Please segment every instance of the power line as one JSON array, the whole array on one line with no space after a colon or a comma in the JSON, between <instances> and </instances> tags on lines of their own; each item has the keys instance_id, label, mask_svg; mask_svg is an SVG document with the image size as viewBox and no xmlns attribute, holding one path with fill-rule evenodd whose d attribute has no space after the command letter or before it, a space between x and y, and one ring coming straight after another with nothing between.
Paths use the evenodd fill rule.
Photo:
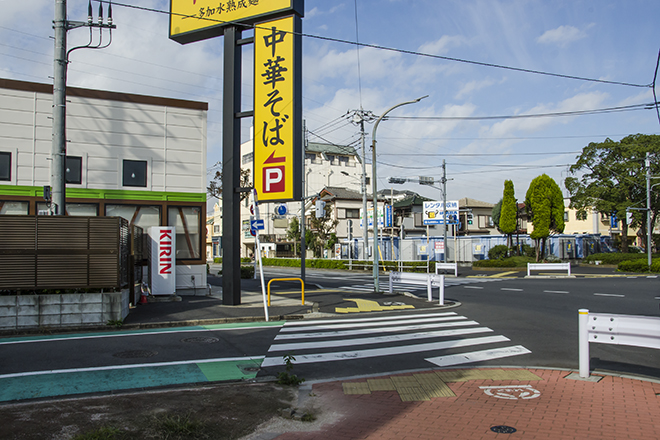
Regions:
<instances>
[{"instance_id":1,"label":"power line","mask_svg":"<svg viewBox=\"0 0 660 440\"><path fill-rule=\"evenodd\" d=\"M538 152L516 153L378 153L379 156L396 156L419 157L488 157L511 156L526 156L549 155L581 154L581 151L570 151L568 152Z\"/></svg>"},{"instance_id":2,"label":"power line","mask_svg":"<svg viewBox=\"0 0 660 440\"><path fill-rule=\"evenodd\" d=\"M502 65L493 63L489 63L431 54L408 50L395 48L373 44L363 43L323 36L302 33L286 32L304 37L352 45L360 47L366 47L393 52L425 57L468 64L501 69L553 77L606 84L640 88L651 88L654 84L638 84L626 82L612 81L585 77L562 74ZM219 20L206 17L200 17L181 14L156 9L114 2L113 5L169 15L173 15L198 19L221 24L246 26L239 22ZM109 0L94 0L101 3L109 3ZM256 29L261 27L254 25L251 28Z\"/></svg>"},{"instance_id":3,"label":"power line","mask_svg":"<svg viewBox=\"0 0 660 440\"><path fill-rule=\"evenodd\" d=\"M447 120L451 121L458 120L476 121L481 120L514 119L536 118L551 117L560 117L582 115L590 115L612 113L640 110L647 110L652 109L659 103L655 102L653 103L639 104L626 106L603 108L599 109L546 113L522 115L479 116L470 117L450 116L386 116L386 119L397 120L411 120L424 121Z\"/></svg>"}]
</instances>

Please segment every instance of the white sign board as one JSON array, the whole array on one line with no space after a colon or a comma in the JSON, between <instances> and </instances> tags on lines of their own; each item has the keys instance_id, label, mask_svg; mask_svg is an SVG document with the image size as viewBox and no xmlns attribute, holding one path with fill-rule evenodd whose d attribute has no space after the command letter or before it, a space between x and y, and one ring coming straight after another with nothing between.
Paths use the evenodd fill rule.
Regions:
<instances>
[{"instance_id":1,"label":"white sign board","mask_svg":"<svg viewBox=\"0 0 660 440\"><path fill-rule=\"evenodd\" d=\"M423 225L439 225L445 223L444 214L445 207L443 201L433 201L429 202L424 202L423 207ZM459 207L458 201L447 201L446 203L447 219L446 224L454 224L458 223Z\"/></svg>"},{"instance_id":2,"label":"white sign board","mask_svg":"<svg viewBox=\"0 0 660 440\"><path fill-rule=\"evenodd\" d=\"M153 295L173 295L176 291L176 234L175 227L149 227L149 234L151 245L151 289Z\"/></svg>"}]
</instances>

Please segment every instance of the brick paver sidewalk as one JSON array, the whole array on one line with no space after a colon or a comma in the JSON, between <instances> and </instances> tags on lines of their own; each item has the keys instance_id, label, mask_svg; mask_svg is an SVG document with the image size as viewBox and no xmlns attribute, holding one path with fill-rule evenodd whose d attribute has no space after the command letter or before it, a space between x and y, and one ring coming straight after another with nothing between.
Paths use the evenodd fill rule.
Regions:
<instances>
[{"instance_id":1,"label":"brick paver sidewalk","mask_svg":"<svg viewBox=\"0 0 660 440\"><path fill-rule=\"evenodd\" d=\"M660 384L641 380L606 376L597 383L567 379L569 372L553 370L496 370L482 369L478 370L444 370L412 375L403 375L370 379L317 384L313 386L314 404L325 411L334 411L342 416L332 425L323 426L322 431L288 433L278 436L277 440L406 439L555 439L660 439ZM515 428L516 432L506 433L508 427ZM499 427L499 433L492 431L492 427Z\"/></svg>"}]
</instances>

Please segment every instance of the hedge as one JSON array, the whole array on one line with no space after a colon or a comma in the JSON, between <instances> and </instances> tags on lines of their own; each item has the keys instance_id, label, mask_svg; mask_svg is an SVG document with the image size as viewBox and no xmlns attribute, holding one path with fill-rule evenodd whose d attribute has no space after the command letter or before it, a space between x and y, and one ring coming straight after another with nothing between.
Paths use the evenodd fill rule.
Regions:
<instances>
[{"instance_id":1,"label":"hedge","mask_svg":"<svg viewBox=\"0 0 660 440\"><path fill-rule=\"evenodd\" d=\"M648 260L649 259L645 258L644 259L628 260L620 262L617 267L618 271L626 272L649 273ZM660 273L660 259L652 260L651 268L650 272L656 273Z\"/></svg>"},{"instance_id":2,"label":"hedge","mask_svg":"<svg viewBox=\"0 0 660 440\"><path fill-rule=\"evenodd\" d=\"M536 261L534 258L521 256L516 256L503 259L489 260L480 260L473 262L473 267L526 267L527 263L533 263Z\"/></svg>"},{"instance_id":3,"label":"hedge","mask_svg":"<svg viewBox=\"0 0 660 440\"><path fill-rule=\"evenodd\" d=\"M585 262L589 262L600 261L604 264L618 265L620 263L624 261L632 261L637 260L644 259L643 256L638 253L630 254L632 253L599 253L590 255L583 260ZM653 254L652 257L655 258L660 258L660 254Z\"/></svg>"}]
</instances>

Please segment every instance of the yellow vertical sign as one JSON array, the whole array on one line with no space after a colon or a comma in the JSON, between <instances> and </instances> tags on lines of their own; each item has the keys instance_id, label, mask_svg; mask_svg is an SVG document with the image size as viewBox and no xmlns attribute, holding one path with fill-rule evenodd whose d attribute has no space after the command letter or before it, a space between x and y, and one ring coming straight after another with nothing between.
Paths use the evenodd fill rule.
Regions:
<instances>
[{"instance_id":1,"label":"yellow vertical sign","mask_svg":"<svg viewBox=\"0 0 660 440\"><path fill-rule=\"evenodd\" d=\"M299 173L297 169L300 163L299 120L300 108L298 92L300 73L296 41L300 36L294 34L298 17L291 16L281 19L259 24L255 30L255 73L254 134L254 179L259 201L275 201L294 200L299 198Z\"/></svg>"}]
</instances>

